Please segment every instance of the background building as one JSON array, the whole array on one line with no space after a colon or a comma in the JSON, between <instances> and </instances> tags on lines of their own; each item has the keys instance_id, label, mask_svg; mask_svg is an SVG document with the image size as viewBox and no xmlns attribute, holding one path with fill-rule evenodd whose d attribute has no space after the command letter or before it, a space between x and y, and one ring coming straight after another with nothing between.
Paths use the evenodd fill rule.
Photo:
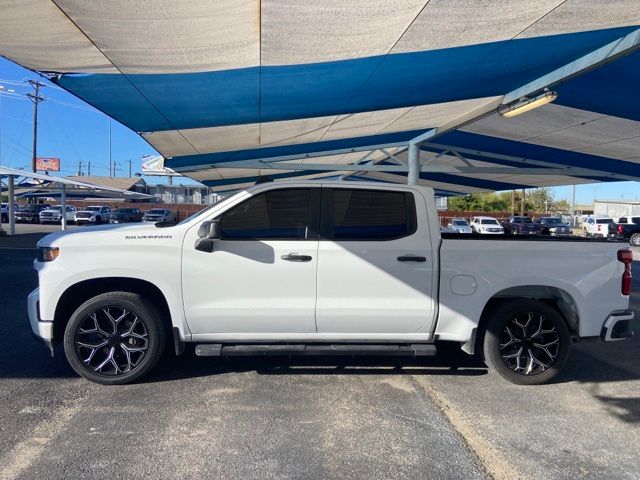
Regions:
<instances>
[{"instance_id":1,"label":"background building","mask_svg":"<svg viewBox=\"0 0 640 480\"><path fill-rule=\"evenodd\" d=\"M594 215L599 216L605 216L613 218L615 220L622 216L640 216L640 201L635 201L627 200L629 201L617 200L594 200Z\"/></svg>"}]
</instances>

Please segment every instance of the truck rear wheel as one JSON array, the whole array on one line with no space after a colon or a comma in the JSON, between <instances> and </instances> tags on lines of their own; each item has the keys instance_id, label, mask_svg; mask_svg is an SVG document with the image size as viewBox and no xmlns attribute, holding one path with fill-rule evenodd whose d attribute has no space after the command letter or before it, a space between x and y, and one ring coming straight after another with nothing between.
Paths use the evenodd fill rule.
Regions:
<instances>
[{"instance_id":1,"label":"truck rear wheel","mask_svg":"<svg viewBox=\"0 0 640 480\"><path fill-rule=\"evenodd\" d=\"M533 385L546 383L556 376L562 369L567 361L571 338L567 324L558 312L543 302L527 299L520 299L508 302L497 309L492 316L485 332L483 348L484 358L490 368L512 383L524 385Z\"/></svg>"},{"instance_id":2,"label":"truck rear wheel","mask_svg":"<svg viewBox=\"0 0 640 480\"><path fill-rule=\"evenodd\" d=\"M634 246L640 246L640 233L633 233L630 238L629 243Z\"/></svg>"},{"instance_id":3,"label":"truck rear wheel","mask_svg":"<svg viewBox=\"0 0 640 480\"><path fill-rule=\"evenodd\" d=\"M157 362L161 355L165 345L165 331L160 313L139 294L127 292L109 292L97 296L83 303L72 315L66 327L64 337L64 347L66 356L71 366L79 375L93 382L108 385L131 383L146 374Z\"/></svg>"}]
</instances>

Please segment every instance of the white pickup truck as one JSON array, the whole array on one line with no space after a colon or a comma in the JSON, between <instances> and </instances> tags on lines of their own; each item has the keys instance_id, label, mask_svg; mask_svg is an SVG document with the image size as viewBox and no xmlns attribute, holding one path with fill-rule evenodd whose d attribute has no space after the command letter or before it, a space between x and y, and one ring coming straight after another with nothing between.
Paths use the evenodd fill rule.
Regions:
<instances>
[{"instance_id":1,"label":"white pickup truck","mask_svg":"<svg viewBox=\"0 0 640 480\"><path fill-rule=\"evenodd\" d=\"M629 304L631 251L622 243L574 238L488 236L440 233L432 189L426 187L359 183L286 182L260 184L230 197L176 225L157 224L95 227L45 236L38 244L38 258L33 262L39 276L39 287L27 298L31 329L51 347L61 342L72 367L85 378L103 384L122 384L138 379L152 368L169 342L179 355L187 342L195 343L196 355L219 356L267 354L367 354L432 355L443 342L457 342L467 354L480 353L490 367L515 384L540 384L553 378L565 364L571 342L583 337L614 341L631 336Z\"/></svg>"}]
</instances>

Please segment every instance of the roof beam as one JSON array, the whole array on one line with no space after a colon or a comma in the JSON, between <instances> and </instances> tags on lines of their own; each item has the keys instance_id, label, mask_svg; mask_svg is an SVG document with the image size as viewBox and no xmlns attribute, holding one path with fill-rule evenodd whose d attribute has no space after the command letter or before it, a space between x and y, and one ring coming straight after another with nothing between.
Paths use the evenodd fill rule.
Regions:
<instances>
[{"instance_id":1,"label":"roof beam","mask_svg":"<svg viewBox=\"0 0 640 480\"><path fill-rule=\"evenodd\" d=\"M421 165L420 173L443 173L469 175L474 174L513 175L525 174L530 175L567 175L571 176L584 175L583 169L555 167L536 167L527 168L511 167L488 167L458 166L431 166ZM336 171L367 171L407 173L410 168L405 165L395 165L383 164L365 165L343 164L301 163L292 163L284 162L271 166L275 170L306 171L329 172ZM257 164L245 164L233 168L259 169L265 167Z\"/></svg>"},{"instance_id":2,"label":"roof beam","mask_svg":"<svg viewBox=\"0 0 640 480\"><path fill-rule=\"evenodd\" d=\"M623 37L595 50L590 53L555 70L517 89L510 92L504 96L503 105L508 104L522 97L539 91L546 87L551 87L604 65L622 56L627 55L640 48L640 29L637 29Z\"/></svg>"},{"instance_id":3,"label":"roof beam","mask_svg":"<svg viewBox=\"0 0 640 480\"><path fill-rule=\"evenodd\" d=\"M640 176L632 176L600 170L579 167L563 166L556 163L548 162L543 161L488 152L466 148L452 147L448 145L433 143L426 143L421 145L421 149L431 151L440 151L445 150L454 151L463 154L487 158L489 163L492 159L509 161L524 165L528 165L538 167L555 168L564 171L564 175L576 176L599 177L606 177L622 181L627 180L636 181L640 180ZM524 170L518 167L516 173Z\"/></svg>"},{"instance_id":4,"label":"roof beam","mask_svg":"<svg viewBox=\"0 0 640 480\"><path fill-rule=\"evenodd\" d=\"M258 159L231 161L212 164L203 164L184 166L175 166L170 168L177 172L184 173L201 170L204 168L244 168L243 166L248 164L255 165L250 168L255 168L256 162L259 162L259 168L277 168L270 164L283 161L304 159L335 155L339 155L358 152L366 152L397 147L407 146L409 144L408 140L388 143L366 145L340 149L324 150L296 154L276 156Z\"/></svg>"}]
</instances>

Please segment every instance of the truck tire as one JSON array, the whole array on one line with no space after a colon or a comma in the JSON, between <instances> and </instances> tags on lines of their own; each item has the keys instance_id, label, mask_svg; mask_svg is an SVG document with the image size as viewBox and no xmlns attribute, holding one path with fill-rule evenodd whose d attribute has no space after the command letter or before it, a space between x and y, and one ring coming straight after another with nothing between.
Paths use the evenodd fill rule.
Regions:
<instances>
[{"instance_id":1,"label":"truck tire","mask_svg":"<svg viewBox=\"0 0 640 480\"><path fill-rule=\"evenodd\" d=\"M522 385L531 385L544 384L556 376L562 369L567 361L571 339L569 329L564 319L555 309L540 301L528 299L516 299L502 305L495 311L490 319L484 336L483 347L484 358L489 367L510 382Z\"/></svg>"},{"instance_id":2,"label":"truck tire","mask_svg":"<svg viewBox=\"0 0 640 480\"><path fill-rule=\"evenodd\" d=\"M633 234L632 234L629 241L630 245L635 246L640 246L640 233L635 233Z\"/></svg>"},{"instance_id":3,"label":"truck tire","mask_svg":"<svg viewBox=\"0 0 640 480\"><path fill-rule=\"evenodd\" d=\"M64 338L64 347L66 356L73 369L81 376L93 382L105 385L127 384L137 380L147 373L157 362L161 356L166 342L166 334L160 312L140 295L128 292L116 291L101 294L84 302L72 315L65 329Z\"/></svg>"}]
</instances>

